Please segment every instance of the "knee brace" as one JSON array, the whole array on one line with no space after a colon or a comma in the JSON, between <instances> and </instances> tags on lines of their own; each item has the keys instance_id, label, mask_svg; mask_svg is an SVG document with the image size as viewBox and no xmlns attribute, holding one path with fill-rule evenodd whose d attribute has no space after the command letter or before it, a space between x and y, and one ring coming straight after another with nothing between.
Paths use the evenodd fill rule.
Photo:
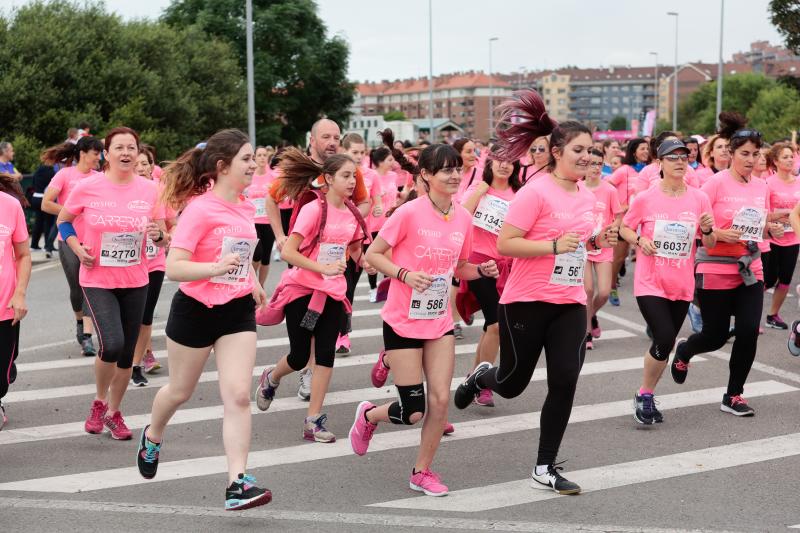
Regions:
<instances>
[{"instance_id":1,"label":"knee brace","mask_svg":"<svg viewBox=\"0 0 800 533\"><path fill-rule=\"evenodd\" d=\"M424 385L421 383L417 385L407 386L397 386L399 398L399 402L395 402L390 405L388 412L389 417L392 423L399 424L412 425L416 422L411 422L411 415L418 413L424 415L426 406Z\"/></svg>"},{"instance_id":2,"label":"knee brace","mask_svg":"<svg viewBox=\"0 0 800 533\"><path fill-rule=\"evenodd\" d=\"M667 360L672 349L674 345L674 342L670 343L665 343L653 342L650 348L649 353L655 360L659 361L663 361Z\"/></svg>"}]
</instances>

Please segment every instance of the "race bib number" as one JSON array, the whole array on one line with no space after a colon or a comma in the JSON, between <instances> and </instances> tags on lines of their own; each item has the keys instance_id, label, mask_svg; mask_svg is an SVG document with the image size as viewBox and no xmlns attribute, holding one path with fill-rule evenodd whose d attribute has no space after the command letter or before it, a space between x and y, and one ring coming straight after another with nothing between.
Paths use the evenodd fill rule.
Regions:
<instances>
[{"instance_id":1,"label":"race bib number","mask_svg":"<svg viewBox=\"0 0 800 533\"><path fill-rule=\"evenodd\" d=\"M320 243L319 250L317 258L317 262L324 265L332 264L345 259L345 250L346 248L344 244L334 243ZM324 279L332 279L337 276L322 275Z\"/></svg>"},{"instance_id":2,"label":"race bib number","mask_svg":"<svg viewBox=\"0 0 800 533\"><path fill-rule=\"evenodd\" d=\"M265 204L265 200L264 196L259 198L250 198L249 201L253 204L256 209L255 216L257 218L266 217L267 213Z\"/></svg>"},{"instance_id":3,"label":"race bib number","mask_svg":"<svg viewBox=\"0 0 800 533\"><path fill-rule=\"evenodd\" d=\"M145 251L146 258L149 260L156 258L158 254L158 248L150 238L147 238L146 242Z\"/></svg>"},{"instance_id":4,"label":"race bib number","mask_svg":"<svg viewBox=\"0 0 800 533\"><path fill-rule=\"evenodd\" d=\"M144 237L144 232L105 232L102 234L100 255L100 266L109 267L124 267L138 265L141 261L142 248Z\"/></svg>"},{"instance_id":5,"label":"race bib number","mask_svg":"<svg viewBox=\"0 0 800 533\"><path fill-rule=\"evenodd\" d=\"M489 194L483 196L478 205L473 216L473 226L483 229L495 235L499 235L501 227L508 212L510 202Z\"/></svg>"},{"instance_id":6,"label":"race bib number","mask_svg":"<svg viewBox=\"0 0 800 533\"><path fill-rule=\"evenodd\" d=\"M240 260L240 264L230 269L223 275L212 277L211 281L215 283L234 285L243 284L247 282L250 272L250 266L258 240L225 236L223 239L220 257L221 258L231 253L238 253Z\"/></svg>"},{"instance_id":7,"label":"race bib number","mask_svg":"<svg viewBox=\"0 0 800 533\"><path fill-rule=\"evenodd\" d=\"M783 223L784 233L793 233L794 231L792 225L788 223Z\"/></svg>"},{"instance_id":8,"label":"race bib number","mask_svg":"<svg viewBox=\"0 0 800 533\"><path fill-rule=\"evenodd\" d=\"M554 265L550 280L550 284L569 286L582 286L586 259L586 250L585 245L582 241L574 252L556 255Z\"/></svg>"},{"instance_id":9,"label":"race bib number","mask_svg":"<svg viewBox=\"0 0 800 533\"><path fill-rule=\"evenodd\" d=\"M765 209L753 207L742 207L735 215L730 229L738 230L743 232L738 240L745 241L762 242L764 229L766 224L767 214Z\"/></svg>"},{"instance_id":10,"label":"race bib number","mask_svg":"<svg viewBox=\"0 0 800 533\"><path fill-rule=\"evenodd\" d=\"M656 220L653 235L653 243L656 249L656 256L666 258L684 259L689 258L692 247L692 243L696 230L695 223L663 220Z\"/></svg>"},{"instance_id":11,"label":"race bib number","mask_svg":"<svg viewBox=\"0 0 800 533\"><path fill-rule=\"evenodd\" d=\"M433 281L429 288L421 293L412 288L412 292L408 317L412 319L431 320L441 318L447 314L447 309L452 276L451 274L435 275Z\"/></svg>"}]
</instances>

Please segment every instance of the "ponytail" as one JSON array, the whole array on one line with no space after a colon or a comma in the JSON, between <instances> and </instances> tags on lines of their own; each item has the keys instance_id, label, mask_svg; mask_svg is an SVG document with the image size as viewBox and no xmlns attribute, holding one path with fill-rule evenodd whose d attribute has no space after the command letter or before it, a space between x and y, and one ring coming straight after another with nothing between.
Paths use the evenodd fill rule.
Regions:
<instances>
[{"instance_id":1,"label":"ponytail","mask_svg":"<svg viewBox=\"0 0 800 533\"><path fill-rule=\"evenodd\" d=\"M491 155L503 160L514 161L521 159L529 149L531 145L537 138L551 134L558 124L547 115L544 103L539 93L530 89L515 92L513 97L499 106L501 117L497 126L496 131L500 146L497 152Z\"/></svg>"},{"instance_id":2,"label":"ponytail","mask_svg":"<svg viewBox=\"0 0 800 533\"><path fill-rule=\"evenodd\" d=\"M300 150L292 146L281 153L279 166L280 172L278 191L278 197L284 197L288 196L291 199L296 200L304 191L308 189L309 183L322 173L322 167L315 162Z\"/></svg>"},{"instance_id":3,"label":"ponytail","mask_svg":"<svg viewBox=\"0 0 800 533\"><path fill-rule=\"evenodd\" d=\"M29 207L29 204L23 193L19 182L11 175L4 173L0 173L0 192L8 194L18 200L23 207Z\"/></svg>"}]
</instances>

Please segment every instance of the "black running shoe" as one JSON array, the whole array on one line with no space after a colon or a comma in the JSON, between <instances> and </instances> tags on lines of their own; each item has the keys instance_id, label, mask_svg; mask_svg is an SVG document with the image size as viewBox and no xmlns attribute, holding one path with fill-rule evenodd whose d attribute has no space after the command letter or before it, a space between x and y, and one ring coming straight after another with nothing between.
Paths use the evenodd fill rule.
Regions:
<instances>
[{"instance_id":1,"label":"black running shoe","mask_svg":"<svg viewBox=\"0 0 800 533\"><path fill-rule=\"evenodd\" d=\"M480 390L477 386L476 381L477 378L493 367L489 362L483 362L478 365L462 384L459 385L454 394L454 404L459 409L465 409L473 400Z\"/></svg>"},{"instance_id":2,"label":"black running shoe","mask_svg":"<svg viewBox=\"0 0 800 533\"><path fill-rule=\"evenodd\" d=\"M720 406L720 410L740 417L745 417L754 416L755 413L753 408L748 405L746 400L740 395L729 396L728 394L724 394L722 402Z\"/></svg>"},{"instance_id":3,"label":"black running shoe","mask_svg":"<svg viewBox=\"0 0 800 533\"><path fill-rule=\"evenodd\" d=\"M226 490L225 509L230 511L237 510L243 510L267 504L271 501L272 497L271 491L257 487L255 478L251 476L240 473L237 478Z\"/></svg>"},{"instance_id":4,"label":"black running shoe","mask_svg":"<svg viewBox=\"0 0 800 533\"><path fill-rule=\"evenodd\" d=\"M651 425L655 423L655 403L653 394L640 394L636 393L634 397L634 417L637 422L644 425Z\"/></svg>"},{"instance_id":5,"label":"black running shoe","mask_svg":"<svg viewBox=\"0 0 800 533\"><path fill-rule=\"evenodd\" d=\"M686 340L679 340L676 346L673 360L670 366L671 374L674 381L678 384L683 384L685 381L688 374L689 362L680 357L681 348L686 342Z\"/></svg>"},{"instance_id":6,"label":"black running shoe","mask_svg":"<svg viewBox=\"0 0 800 533\"><path fill-rule=\"evenodd\" d=\"M146 479L151 479L155 477L158 466L161 443L155 444L145 437L149 424L141 432L140 440L137 455L137 464L140 475Z\"/></svg>"},{"instance_id":7,"label":"black running shoe","mask_svg":"<svg viewBox=\"0 0 800 533\"><path fill-rule=\"evenodd\" d=\"M553 465L549 465L545 473L540 475L536 473L535 466L531 475L533 481L537 486L550 488L559 494L565 495L574 494L579 494L581 490L580 486L575 483L568 480L559 473L564 468Z\"/></svg>"},{"instance_id":8,"label":"black running shoe","mask_svg":"<svg viewBox=\"0 0 800 533\"><path fill-rule=\"evenodd\" d=\"M780 316L776 314L777 315L766 315L766 326L774 329L787 330L789 326L782 320Z\"/></svg>"},{"instance_id":9,"label":"black running shoe","mask_svg":"<svg viewBox=\"0 0 800 533\"><path fill-rule=\"evenodd\" d=\"M142 387L147 385L148 381L144 374L141 366L132 366L131 383L132 385Z\"/></svg>"},{"instance_id":10,"label":"black running shoe","mask_svg":"<svg viewBox=\"0 0 800 533\"><path fill-rule=\"evenodd\" d=\"M97 353L95 348L93 344L92 337L90 334L84 334L83 339L81 342L82 350L83 355L87 357L94 357Z\"/></svg>"},{"instance_id":11,"label":"black running shoe","mask_svg":"<svg viewBox=\"0 0 800 533\"><path fill-rule=\"evenodd\" d=\"M76 324L76 339L79 345L83 346L83 340L85 335L84 332L84 327L83 322L82 320L78 320Z\"/></svg>"}]
</instances>

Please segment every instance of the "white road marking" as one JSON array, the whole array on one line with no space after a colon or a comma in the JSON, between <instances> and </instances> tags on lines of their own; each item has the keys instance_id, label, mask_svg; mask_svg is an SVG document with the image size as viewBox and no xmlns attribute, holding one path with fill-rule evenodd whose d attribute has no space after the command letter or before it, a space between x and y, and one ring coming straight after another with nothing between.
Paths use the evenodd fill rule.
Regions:
<instances>
[{"instance_id":1,"label":"white road marking","mask_svg":"<svg viewBox=\"0 0 800 533\"><path fill-rule=\"evenodd\" d=\"M57 266L60 266L60 262L57 260L53 260L55 261L44 265L39 265L31 269L31 273L35 273L51 269ZM54 257L59 252L54 252ZM52 260L47 260L50 261Z\"/></svg>"},{"instance_id":2,"label":"white road marking","mask_svg":"<svg viewBox=\"0 0 800 533\"><path fill-rule=\"evenodd\" d=\"M780 436L696 450L670 455L570 472L564 475L582 487L584 494L609 489L734 467L800 455L800 433ZM562 496L547 488L533 485L529 476L525 479L450 492L446 498L415 497L375 504L371 506L434 511L465 512L476 512L502 508L558 498Z\"/></svg>"},{"instance_id":3,"label":"white road marking","mask_svg":"<svg viewBox=\"0 0 800 533\"><path fill-rule=\"evenodd\" d=\"M140 476L136 467L130 467L0 483L0 491L42 492L44 486L47 493L78 493L219 474L228 472L225 455L173 461L159 462L158 479L146 480ZM353 453L348 438L342 438L331 444L321 445L301 445L249 452L248 460L248 470L349 456ZM536 429L539 425L540 412L482 419L459 423L456 432L446 440L464 440ZM627 400L578 406L573 409L570 423L601 420L621 416L630 416L631 402ZM660 396L662 410L718 403L725 389L713 388ZM370 448L372 453L382 451L414 447L418 446L420 429L416 428L374 435ZM800 389L774 381L766 381L749 384L749 396L754 397L798 391Z\"/></svg>"}]
</instances>

